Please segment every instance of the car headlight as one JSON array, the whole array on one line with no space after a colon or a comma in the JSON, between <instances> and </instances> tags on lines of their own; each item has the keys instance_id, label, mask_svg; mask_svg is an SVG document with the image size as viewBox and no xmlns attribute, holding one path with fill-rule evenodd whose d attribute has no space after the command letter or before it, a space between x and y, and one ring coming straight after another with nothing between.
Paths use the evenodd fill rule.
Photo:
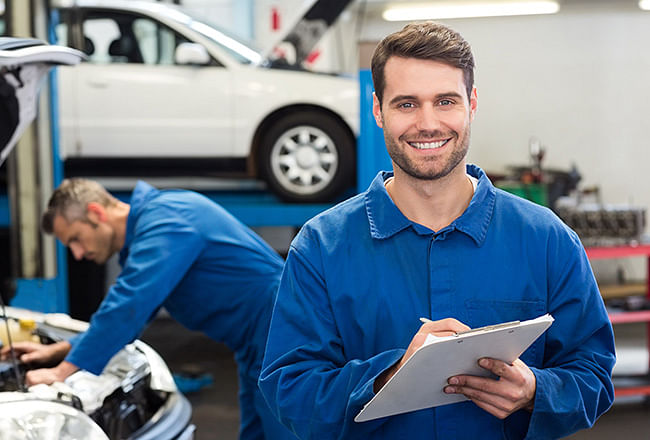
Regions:
<instances>
[{"instance_id":1,"label":"car headlight","mask_svg":"<svg viewBox=\"0 0 650 440\"><path fill-rule=\"evenodd\" d=\"M0 405L0 437L4 440L74 440L78 439L97 440L109 440L104 432L84 413L70 406L55 402L28 400L7 402Z\"/></svg>"}]
</instances>

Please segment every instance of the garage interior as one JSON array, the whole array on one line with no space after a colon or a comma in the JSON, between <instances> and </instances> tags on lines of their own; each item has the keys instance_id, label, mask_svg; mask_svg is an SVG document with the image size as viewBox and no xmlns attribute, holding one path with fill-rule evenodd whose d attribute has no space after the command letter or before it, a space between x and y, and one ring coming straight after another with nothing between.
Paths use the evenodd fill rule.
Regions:
<instances>
[{"instance_id":1,"label":"garage interior","mask_svg":"<svg viewBox=\"0 0 650 440\"><path fill-rule=\"evenodd\" d=\"M365 190L378 170L391 168L388 156L376 147L384 138L371 116L372 84L369 73L370 57L378 41L413 20L434 18L458 31L470 42L476 61L477 110L467 162L478 164L498 187L548 207L577 232L585 248L615 330L617 358L614 374L615 404L590 428L566 437L573 439L609 439L623 432L631 439L647 438L650 427L650 230L647 220L650 198L646 168L650 158L645 127L650 90L645 76L650 69L650 2L641 0L561 0L546 2L551 10L529 14L470 16L491 1L457 2L469 5L461 16L411 15L396 19L394 14L439 13L448 1L337 0L326 6L327 0L148 0L144 2L181 8L227 31L234 41L250 41L282 69L306 69L324 77L343 78L359 90L353 116L345 115L343 99L325 115L354 153L340 158L340 166L351 164L342 177L332 177L332 185L306 196L282 171L274 175L271 147L261 140L295 116L285 113L269 115L255 128L245 120L252 109L235 110L236 101L199 90L199 69L223 70L229 64L212 58L202 63L205 51L186 52L194 76L187 84L168 89L170 107L186 108L186 119L163 129L149 129L150 138L142 138L146 110L109 97L122 86L135 102L139 88L155 95L143 72L136 87L100 78L86 87L81 75L102 75L109 68L140 64L145 68L166 69L178 62L162 54L152 62L144 49L138 61L114 32L125 32L127 19L118 13L85 15L94 33L87 35L75 12L59 0L0 0L0 37L33 38L78 49L87 59L76 66L60 66L41 89L37 116L0 169L0 262L1 297L8 305L50 313L66 313L76 320L88 321L121 271L116 256L101 266L87 260L77 261L54 239L39 232L39 220L52 189L65 177L90 177L125 201L139 178L159 188L181 188L202 192L260 235L272 248L285 258L292 239L307 220L347 198ZM161 355L191 405L194 439L238 439L239 420L237 366L227 346L184 328L162 310L139 338ZM223 102L209 117L233 116L232 123L186 129L187 147L179 147L175 137L203 115L193 112L192 101L202 101L200 112L209 112L205 103ZM308 11L317 12L328 8L322 27L311 28L313 40L296 45L294 28ZM85 127L87 121L109 121L108 114L141 122L122 126L122 138ZM157 49L192 43L157 29ZM218 138L231 149L224 153L206 153L204 138ZM151 22L129 22L134 33L150 31ZM169 109L153 104L149 112L164 115ZM273 95L272 87L260 80L255 86ZM315 108L303 106L296 111L308 116ZM240 143L251 149L251 154L238 150ZM341 90L343 82L324 86ZM250 139L237 131L255 131ZM289 96L297 92L288 89L278 94Z\"/></svg>"}]
</instances>

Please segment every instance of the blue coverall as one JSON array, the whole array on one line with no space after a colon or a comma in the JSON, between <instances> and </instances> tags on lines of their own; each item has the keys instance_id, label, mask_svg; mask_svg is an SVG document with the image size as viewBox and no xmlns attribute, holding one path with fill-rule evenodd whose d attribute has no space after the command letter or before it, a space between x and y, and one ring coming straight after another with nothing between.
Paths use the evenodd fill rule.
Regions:
<instances>
[{"instance_id":1,"label":"blue coverall","mask_svg":"<svg viewBox=\"0 0 650 440\"><path fill-rule=\"evenodd\" d=\"M91 320L89 329L74 341L66 360L83 369L99 374L112 356L138 336L160 307L164 307L174 318L189 329L201 331L216 341L223 342L234 352L239 371L241 419L240 439L282 439L295 437L272 416L259 391L257 385L272 309L283 264L282 258L258 236L218 205L201 195L188 191L160 191L143 182L138 182L132 195L127 223L125 243L120 253L121 272Z\"/></svg>"},{"instance_id":2,"label":"blue coverall","mask_svg":"<svg viewBox=\"0 0 650 440\"><path fill-rule=\"evenodd\" d=\"M549 210L495 188L480 168L468 165L467 172L478 179L476 191L466 211L447 227L435 232L406 218L387 193L383 182L392 174L380 172L367 191L308 221L291 245L273 314L260 385L274 412L303 439L389 439L556 439L591 425L613 402L611 373L615 360L613 332L586 255L578 237ZM521 357L537 378L533 413L521 409L502 421L469 401L357 423L352 420L373 396L374 379L400 359L420 326L419 316L435 320L451 317L473 327L534 318L547 313L556 319L551 327Z\"/></svg>"}]
</instances>

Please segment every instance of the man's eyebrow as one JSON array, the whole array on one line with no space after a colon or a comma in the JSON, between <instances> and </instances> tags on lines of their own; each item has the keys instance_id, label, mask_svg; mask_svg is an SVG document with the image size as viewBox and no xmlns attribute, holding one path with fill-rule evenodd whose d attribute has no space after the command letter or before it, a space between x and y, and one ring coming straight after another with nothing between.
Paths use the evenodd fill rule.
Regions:
<instances>
[{"instance_id":1,"label":"man's eyebrow","mask_svg":"<svg viewBox=\"0 0 650 440\"><path fill-rule=\"evenodd\" d=\"M444 93L436 95L436 99L453 98L459 99L463 99L463 97L460 93L454 92L446 92L448 93Z\"/></svg>"},{"instance_id":2,"label":"man's eyebrow","mask_svg":"<svg viewBox=\"0 0 650 440\"><path fill-rule=\"evenodd\" d=\"M404 101L412 100L419 101L418 97L414 95L397 95L391 99L388 104L393 105L399 102ZM438 100L448 98L463 99L463 97L460 93L456 92L446 92L435 95L435 100Z\"/></svg>"},{"instance_id":3,"label":"man's eyebrow","mask_svg":"<svg viewBox=\"0 0 650 440\"><path fill-rule=\"evenodd\" d=\"M389 105L392 105L402 101L409 100L417 100L417 97L413 95L397 95L389 101Z\"/></svg>"}]
</instances>

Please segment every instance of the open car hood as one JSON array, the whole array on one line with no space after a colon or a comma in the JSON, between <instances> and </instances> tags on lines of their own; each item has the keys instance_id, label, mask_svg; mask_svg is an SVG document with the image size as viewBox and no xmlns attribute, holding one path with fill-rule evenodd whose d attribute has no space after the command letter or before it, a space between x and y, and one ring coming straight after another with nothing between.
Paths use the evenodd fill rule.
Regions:
<instances>
[{"instance_id":1,"label":"open car hood","mask_svg":"<svg viewBox=\"0 0 650 440\"><path fill-rule=\"evenodd\" d=\"M285 66L298 68L306 61L311 52L327 31L335 22L352 0L314 0L310 3L307 3L299 13L294 25L287 28L276 42L269 47L261 56L272 66L277 67ZM283 57L282 45L291 45L294 55L290 61Z\"/></svg>"},{"instance_id":2,"label":"open car hood","mask_svg":"<svg viewBox=\"0 0 650 440\"><path fill-rule=\"evenodd\" d=\"M56 382L50 385L40 384L26 388L23 375L31 367L12 360L0 361L0 439L15 440L30 438L68 440L74 439L105 440L129 439L134 440L188 440L193 438L194 426L190 424L191 416L191 407L187 399L180 394L174 382L172 375L164 361L151 347L138 339L127 345L114 356L98 376L79 369L63 382ZM34 334L40 337L42 342L66 340L87 329L88 323L73 319L65 314L48 314L6 306L4 317L0 317L0 326L5 326L5 320L31 320L35 326Z\"/></svg>"},{"instance_id":3,"label":"open car hood","mask_svg":"<svg viewBox=\"0 0 650 440\"><path fill-rule=\"evenodd\" d=\"M85 56L82 52L66 47L48 45L40 40L20 38L12 38L2 37L0 41L0 118L3 122L0 126L0 165L4 162L25 129L33 120L36 115L38 93L45 77L51 68L57 65L71 65L79 63Z\"/></svg>"}]
</instances>

